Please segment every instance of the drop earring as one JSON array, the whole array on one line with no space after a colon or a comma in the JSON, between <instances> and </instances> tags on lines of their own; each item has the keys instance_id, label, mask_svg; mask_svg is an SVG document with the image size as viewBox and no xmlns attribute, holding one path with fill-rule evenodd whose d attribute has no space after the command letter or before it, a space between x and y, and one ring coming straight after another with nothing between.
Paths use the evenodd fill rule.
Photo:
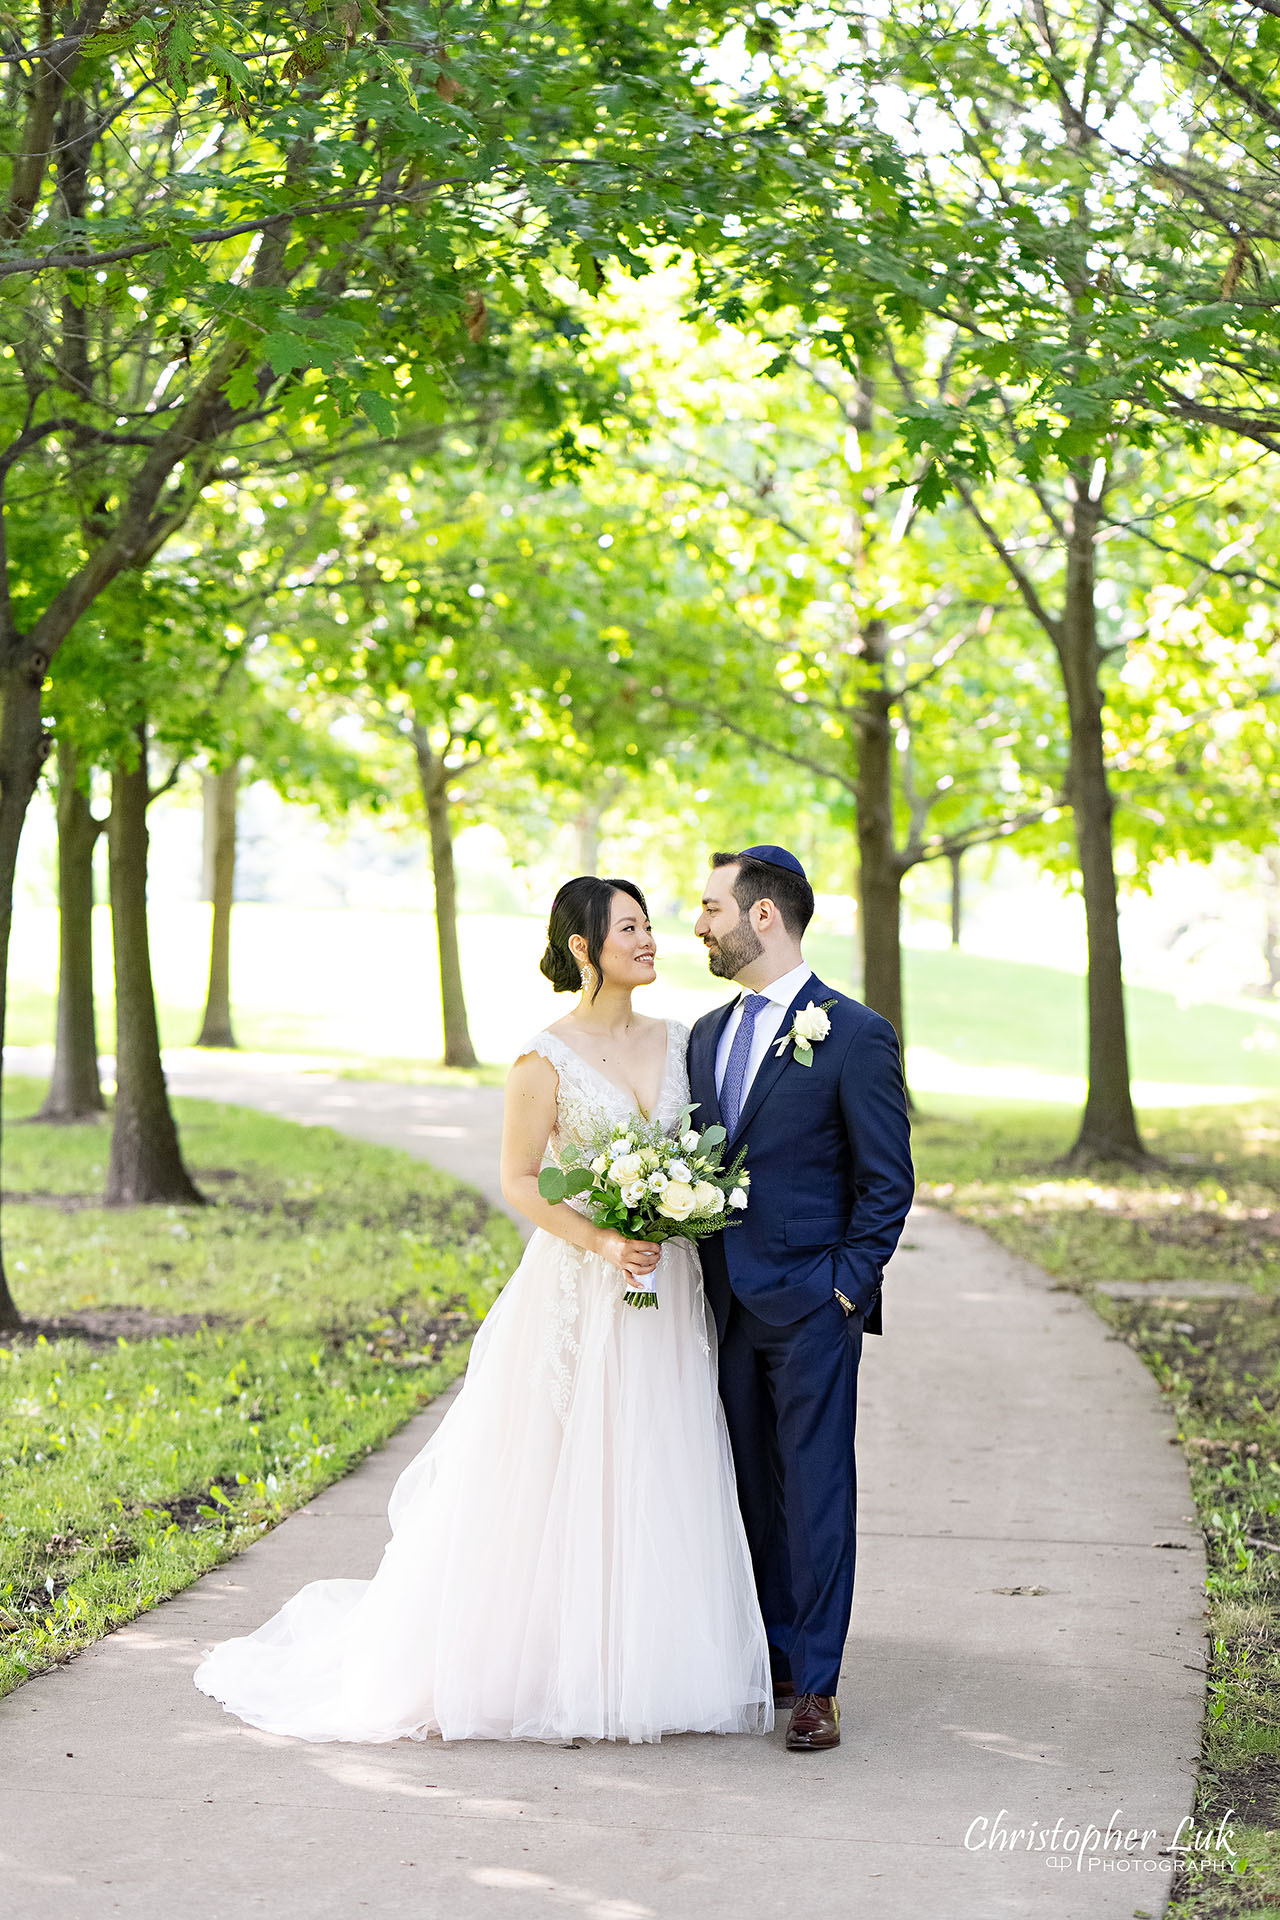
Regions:
<instances>
[{"instance_id":1,"label":"drop earring","mask_svg":"<svg viewBox=\"0 0 1280 1920\"><path fill-rule=\"evenodd\" d=\"M594 969L588 964L584 964L580 971L580 982L583 992L589 991L594 981Z\"/></svg>"}]
</instances>

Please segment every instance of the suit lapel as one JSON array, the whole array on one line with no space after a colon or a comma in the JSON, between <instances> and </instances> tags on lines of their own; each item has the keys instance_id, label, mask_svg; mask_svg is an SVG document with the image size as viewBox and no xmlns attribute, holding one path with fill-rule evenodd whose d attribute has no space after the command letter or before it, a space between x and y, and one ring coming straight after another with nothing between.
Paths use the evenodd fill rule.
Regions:
<instances>
[{"instance_id":1,"label":"suit lapel","mask_svg":"<svg viewBox=\"0 0 1280 1920\"><path fill-rule=\"evenodd\" d=\"M770 1045L749 1089L733 1136L734 1142L739 1139L774 1085L791 1063L791 1046L778 1050L778 1044L789 1031L795 1014L800 1005L832 996L812 972L799 990L785 1012L775 1040Z\"/></svg>"},{"instance_id":2,"label":"suit lapel","mask_svg":"<svg viewBox=\"0 0 1280 1920\"><path fill-rule=\"evenodd\" d=\"M719 1044L725 1025L741 998L739 994L701 1027L694 1037L694 1049L691 1053L690 1066L691 1090L699 1104L691 1124L699 1131L712 1124L723 1124L716 1085L715 1064Z\"/></svg>"}]
</instances>

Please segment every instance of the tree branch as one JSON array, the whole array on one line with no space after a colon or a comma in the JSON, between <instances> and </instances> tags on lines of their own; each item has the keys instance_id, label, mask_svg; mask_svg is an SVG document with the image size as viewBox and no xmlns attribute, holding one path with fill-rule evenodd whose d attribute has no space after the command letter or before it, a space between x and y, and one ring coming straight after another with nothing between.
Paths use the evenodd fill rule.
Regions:
<instances>
[{"instance_id":1,"label":"tree branch","mask_svg":"<svg viewBox=\"0 0 1280 1920\"><path fill-rule=\"evenodd\" d=\"M1133 535L1154 549L1185 561L1203 571L1230 580L1242 579L1256 582L1274 591L1280 592L1280 580L1252 568L1244 567L1221 567L1199 555L1170 544L1162 542L1143 530L1137 521L1122 522L1103 514L1102 519L1108 524Z\"/></svg>"},{"instance_id":2,"label":"tree branch","mask_svg":"<svg viewBox=\"0 0 1280 1920\"><path fill-rule=\"evenodd\" d=\"M957 491L998 559L1005 568L1028 610L1043 629L1057 650L1061 639L1061 624L1046 608L1030 578L982 512L967 482L955 475L954 481Z\"/></svg>"},{"instance_id":3,"label":"tree branch","mask_svg":"<svg viewBox=\"0 0 1280 1920\"><path fill-rule=\"evenodd\" d=\"M8 198L0 218L0 240L15 241L28 229L52 153L55 121L79 58L84 33L95 31L109 0L86 0L80 34L53 42L41 52L25 120L20 151L14 158ZM48 8L48 24L52 26L52 7Z\"/></svg>"},{"instance_id":4,"label":"tree branch","mask_svg":"<svg viewBox=\"0 0 1280 1920\"><path fill-rule=\"evenodd\" d=\"M306 202L269 214L221 226L180 232L186 245L213 244L250 234L269 232L303 218L353 211L383 210L391 206L413 205L444 186L466 184L470 176L461 174L440 176L389 196L347 196L329 201ZM155 252L171 245L174 235L166 234L96 253L58 252L0 262L0 279L22 274L34 274L56 269L91 270Z\"/></svg>"},{"instance_id":5,"label":"tree branch","mask_svg":"<svg viewBox=\"0 0 1280 1920\"><path fill-rule=\"evenodd\" d=\"M925 864L935 859L963 853L971 847L1010 835L1043 819L1046 814L1065 805L1065 800L1057 798L1038 808L1024 810L1016 814L922 844L921 852L909 864Z\"/></svg>"},{"instance_id":6,"label":"tree branch","mask_svg":"<svg viewBox=\"0 0 1280 1920\"><path fill-rule=\"evenodd\" d=\"M807 756L783 747L737 722L722 711L710 705L672 699L664 695L662 703L672 713L686 713L710 720L763 751L784 759L824 779L832 780L851 793L856 791L856 783L852 778Z\"/></svg>"},{"instance_id":7,"label":"tree branch","mask_svg":"<svg viewBox=\"0 0 1280 1920\"><path fill-rule=\"evenodd\" d=\"M1184 23L1163 0L1148 0L1149 5L1179 39L1193 51L1198 62L1220 82L1224 89L1247 106L1257 117L1274 130L1280 131L1280 114L1260 93L1237 78Z\"/></svg>"},{"instance_id":8,"label":"tree branch","mask_svg":"<svg viewBox=\"0 0 1280 1920\"><path fill-rule=\"evenodd\" d=\"M1269 425L1267 421L1239 409L1193 401L1161 381L1160 385L1170 401L1173 410L1179 417L1223 428L1228 431L1253 440L1273 452L1280 452L1280 419Z\"/></svg>"}]
</instances>

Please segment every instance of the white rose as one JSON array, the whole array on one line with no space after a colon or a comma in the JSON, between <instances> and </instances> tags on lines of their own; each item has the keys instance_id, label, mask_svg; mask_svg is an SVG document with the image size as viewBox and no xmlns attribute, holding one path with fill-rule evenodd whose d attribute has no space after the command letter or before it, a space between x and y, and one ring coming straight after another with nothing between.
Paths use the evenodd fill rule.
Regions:
<instances>
[{"instance_id":1,"label":"white rose","mask_svg":"<svg viewBox=\"0 0 1280 1920\"><path fill-rule=\"evenodd\" d=\"M629 1182L621 1188L621 1197L627 1206L632 1207L639 1205L644 1198L646 1190L645 1183L641 1180L635 1180Z\"/></svg>"},{"instance_id":2,"label":"white rose","mask_svg":"<svg viewBox=\"0 0 1280 1920\"><path fill-rule=\"evenodd\" d=\"M694 1188L695 1210L698 1215L703 1216L717 1213L723 1209L725 1203L722 1190L712 1182L704 1181L697 1183Z\"/></svg>"},{"instance_id":3,"label":"white rose","mask_svg":"<svg viewBox=\"0 0 1280 1920\"><path fill-rule=\"evenodd\" d=\"M665 1217L678 1222L686 1220L695 1210L695 1196L693 1187L686 1183L669 1183L658 1205L658 1212Z\"/></svg>"},{"instance_id":4,"label":"white rose","mask_svg":"<svg viewBox=\"0 0 1280 1920\"><path fill-rule=\"evenodd\" d=\"M630 1153L635 1144L631 1135L613 1139L609 1145L608 1152L610 1159L616 1159L622 1155Z\"/></svg>"},{"instance_id":5,"label":"white rose","mask_svg":"<svg viewBox=\"0 0 1280 1920\"><path fill-rule=\"evenodd\" d=\"M681 1184L692 1184L694 1177L689 1167L683 1162L679 1160L672 1160L665 1169L669 1179Z\"/></svg>"},{"instance_id":6,"label":"white rose","mask_svg":"<svg viewBox=\"0 0 1280 1920\"><path fill-rule=\"evenodd\" d=\"M591 1170L598 1175L604 1173L608 1165L608 1157L602 1154L596 1157L591 1163Z\"/></svg>"},{"instance_id":7,"label":"white rose","mask_svg":"<svg viewBox=\"0 0 1280 1920\"><path fill-rule=\"evenodd\" d=\"M682 1151L687 1154L693 1154L699 1146L701 1136L698 1132L690 1130L682 1135L679 1143Z\"/></svg>"},{"instance_id":8,"label":"white rose","mask_svg":"<svg viewBox=\"0 0 1280 1920\"><path fill-rule=\"evenodd\" d=\"M829 1035L831 1023L827 1013L821 1008L811 1002L805 1009L796 1013L793 1022L794 1031L802 1039L811 1043L825 1039Z\"/></svg>"},{"instance_id":9,"label":"white rose","mask_svg":"<svg viewBox=\"0 0 1280 1920\"><path fill-rule=\"evenodd\" d=\"M634 1181L642 1174L641 1155L634 1153L630 1153L613 1159L608 1177L619 1186Z\"/></svg>"},{"instance_id":10,"label":"white rose","mask_svg":"<svg viewBox=\"0 0 1280 1920\"><path fill-rule=\"evenodd\" d=\"M656 1171L648 1175L647 1186L650 1191L660 1194L665 1191L669 1184L668 1177L663 1171Z\"/></svg>"},{"instance_id":11,"label":"white rose","mask_svg":"<svg viewBox=\"0 0 1280 1920\"><path fill-rule=\"evenodd\" d=\"M748 1202L748 1195L742 1186L737 1186L730 1192L728 1203L731 1208L738 1209L746 1209Z\"/></svg>"}]
</instances>

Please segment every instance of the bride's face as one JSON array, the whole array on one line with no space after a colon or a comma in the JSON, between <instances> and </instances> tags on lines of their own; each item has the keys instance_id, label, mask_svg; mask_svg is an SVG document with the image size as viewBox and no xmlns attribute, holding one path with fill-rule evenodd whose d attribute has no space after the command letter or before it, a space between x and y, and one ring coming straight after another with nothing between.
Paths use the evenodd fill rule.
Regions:
<instances>
[{"instance_id":1,"label":"bride's face","mask_svg":"<svg viewBox=\"0 0 1280 1920\"><path fill-rule=\"evenodd\" d=\"M612 897L610 928L601 950L601 968L604 980L609 984L630 987L651 983L656 977L656 942L650 922L636 901L627 893L618 890Z\"/></svg>"}]
</instances>

